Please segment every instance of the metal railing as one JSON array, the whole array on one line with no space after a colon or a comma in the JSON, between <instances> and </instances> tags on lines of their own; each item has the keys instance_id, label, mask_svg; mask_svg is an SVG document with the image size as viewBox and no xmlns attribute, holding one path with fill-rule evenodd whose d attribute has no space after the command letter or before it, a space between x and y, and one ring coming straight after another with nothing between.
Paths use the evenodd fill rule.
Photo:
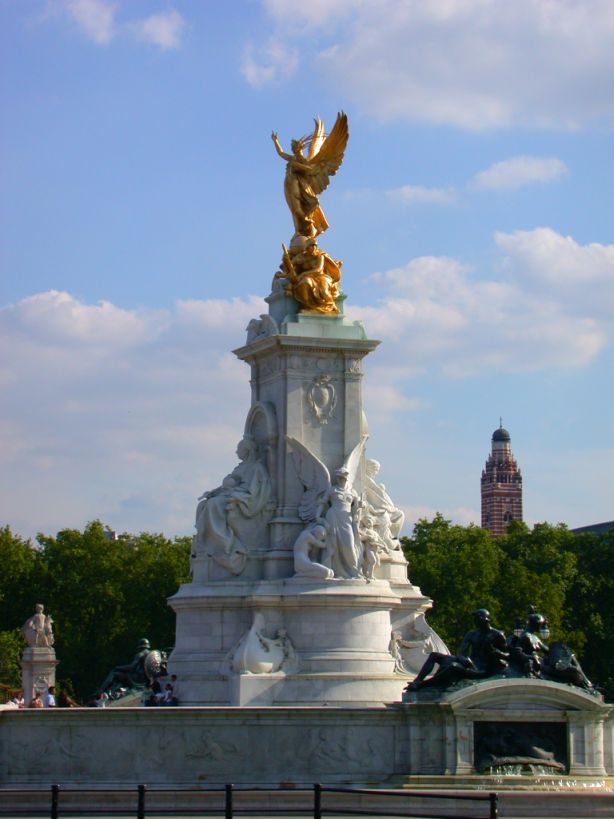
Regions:
<instances>
[{"instance_id":1,"label":"metal railing","mask_svg":"<svg viewBox=\"0 0 614 819\"><path fill-rule=\"evenodd\" d=\"M100 805L100 797L126 795L132 791L117 790L62 788L58 785L51 785L49 809L31 807L17 808L0 806L0 816L23 817L48 816L53 819L72 816L89 817L96 815L113 816L134 816L138 819L165 815L206 817L223 815L225 819L233 819L238 816L277 815L309 816L318 819L334 816L405 817L409 819L452 819L462 815L463 819L498 819L498 795L494 792L462 793L454 792L374 789L326 786L317 783L311 788L275 788L237 787L231 784L203 789L154 789L149 792L153 795L198 795L223 794L223 803L216 807L202 805L198 807L162 807L148 804L146 785L140 784L136 790L136 804L131 808L121 807L83 807L61 801L61 794L94 795ZM237 804L235 797L263 792L288 796L295 793L313 793L312 807L300 807L285 805L277 807L256 808ZM474 813L436 812L436 804L426 812L422 806L399 805L399 800L407 802L410 798L430 801L441 800L470 801L481 803ZM326 794L341 794L358 797L357 804L343 808L338 800L324 805ZM363 797L377 797L385 802L390 801L391 810L383 809L381 805L365 806ZM36 792L31 790L3 789L0 793L16 797L20 794L32 796ZM479 813L483 804L485 810Z\"/></svg>"}]
</instances>

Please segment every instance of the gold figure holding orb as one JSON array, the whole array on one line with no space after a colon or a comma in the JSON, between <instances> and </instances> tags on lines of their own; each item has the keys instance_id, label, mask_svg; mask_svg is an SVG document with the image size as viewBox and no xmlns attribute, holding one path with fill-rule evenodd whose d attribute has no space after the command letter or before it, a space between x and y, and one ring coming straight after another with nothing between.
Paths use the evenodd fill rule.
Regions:
<instances>
[{"instance_id":1,"label":"gold figure holding orb","mask_svg":"<svg viewBox=\"0 0 614 819\"><path fill-rule=\"evenodd\" d=\"M284 246L283 260L276 277L287 280L286 290L301 306L303 312L340 313L335 303L339 295L339 287L341 262L334 260L317 246L316 237L328 228L328 223L320 206L318 197L329 185L331 176L336 173L342 162L349 135L347 116L340 111L331 132L327 137L322 119L316 118L313 134L291 142L292 154L284 153L276 133L271 134L278 155L287 162L284 186L285 197L291 213L295 229L289 249ZM307 156L302 152L307 148Z\"/></svg>"}]
</instances>

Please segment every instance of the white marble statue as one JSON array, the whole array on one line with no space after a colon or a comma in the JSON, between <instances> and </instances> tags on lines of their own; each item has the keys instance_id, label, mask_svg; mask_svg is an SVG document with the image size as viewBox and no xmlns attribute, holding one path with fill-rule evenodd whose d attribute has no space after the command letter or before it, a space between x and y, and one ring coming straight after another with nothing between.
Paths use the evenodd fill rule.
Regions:
<instances>
[{"instance_id":1,"label":"white marble statue","mask_svg":"<svg viewBox=\"0 0 614 819\"><path fill-rule=\"evenodd\" d=\"M397 508L386 491L384 484L377 482L375 478L380 468L379 462L373 459L368 459L366 463L365 494L367 511L374 518L374 527L384 543L387 551L400 550L399 535L404 522L404 512Z\"/></svg>"},{"instance_id":2,"label":"white marble statue","mask_svg":"<svg viewBox=\"0 0 614 819\"><path fill-rule=\"evenodd\" d=\"M358 528L358 524L361 501L352 486L366 441L365 435L346 459L343 466L335 471L332 481L327 467L306 447L296 439L288 436L287 440L292 450L298 475L305 489L298 511L299 517L308 524L318 522L325 525L327 533L326 541L327 547L322 561L324 565L332 569L336 578L354 579L362 577L362 548Z\"/></svg>"},{"instance_id":3,"label":"white marble statue","mask_svg":"<svg viewBox=\"0 0 614 819\"><path fill-rule=\"evenodd\" d=\"M267 638L264 633L265 625L264 614L255 611L251 628L239 641L230 653L228 658L231 670L236 673L248 673L257 674L274 673L280 671L291 673L297 670L298 663L295 651L284 629L279 629L275 638Z\"/></svg>"},{"instance_id":4,"label":"white marble statue","mask_svg":"<svg viewBox=\"0 0 614 819\"><path fill-rule=\"evenodd\" d=\"M411 639L403 640L399 645L404 649L403 656L403 665L413 673L419 671L428 657L433 651L445 655L449 655L450 651L445 643L428 623L423 612L418 612L404 630Z\"/></svg>"},{"instance_id":5,"label":"white marble statue","mask_svg":"<svg viewBox=\"0 0 614 819\"><path fill-rule=\"evenodd\" d=\"M380 564L380 558L381 554L387 552L387 547L380 535L375 528L375 521L372 516L363 512L360 518L359 527L360 540L363 548L362 553L362 573L368 581L375 579L375 570Z\"/></svg>"},{"instance_id":6,"label":"white marble statue","mask_svg":"<svg viewBox=\"0 0 614 819\"><path fill-rule=\"evenodd\" d=\"M35 614L26 621L22 627L22 632L29 646L39 648L50 648L54 645L53 624L53 618L49 615L45 616L44 611L44 606L38 603L35 607Z\"/></svg>"},{"instance_id":7,"label":"white marble statue","mask_svg":"<svg viewBox=\"0 0 614 819\"><path fill-rule=\"evenodd\" d=\"M334 575L333 570L313 558L319 552L319 557L327 547L326 542L327 533L325 525L317 524L302 531L296 540L294 546L294 563L295 575L312 579L331 579Z\"/></svg>"},{"instance_id":8,"label":"white marble statue","mask_svg":"<svg viewBox=\"0 0 614 819\"><path fill-rule=\"evenodd\" d=\"M196 533L193 545L194 552L210 555L216 562L231 573L237 575L244 571L249 547L240 540L239 529L245 520L254 519L266 513L271 497L271 483L266 467L258 460L256 444L250 436L246 435L238 444L237 455L241 461L216 489L206 492L200 497L196 512Z\"/></svg>"},{"instance_id":9,"label":"white marble statue","mask_svg":"<svg viewBox=\"0 0 614 819\"><path fill-rule=\"evenodd\" d=\"M390 653L394 660L394 671L398 673L411 674L411 670L406 667L404 659L401 652L401 648L412 650L423 649L424 641L408 640L402 639L401 632L396 630L391 632L391 638L389 646Z\"/></svg>"}]
</instances>

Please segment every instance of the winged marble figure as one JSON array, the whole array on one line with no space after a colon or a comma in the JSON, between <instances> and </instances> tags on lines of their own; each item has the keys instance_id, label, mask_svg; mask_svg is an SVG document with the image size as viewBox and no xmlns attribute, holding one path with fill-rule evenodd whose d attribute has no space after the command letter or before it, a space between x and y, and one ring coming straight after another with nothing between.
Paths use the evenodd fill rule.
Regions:
<instances>
[{"instance_id":1,"label":"winged marble figure","mask_svg":"<svg viewBox=\"0 0 614 819\"><path fill-rule=\"evenodd\" d=\"M299 518L312 527L314 523L326 525L326 543L322 563L333 571L336 578L361 578L362 548L358 528L360 510L362 503L353 485L368 436L364 436L344 461L343 466L336 470L332 478L325 464L297 439L287 436L297 473L305 490L298 508Z\"/></svg>"},{"instance_id":2,"label":"winged marble figure","mask_svg":"<svg viewBox=\"0 0 614 819\"><path fill-rule=\"evenodd\" d=\"M338 170L342 162L349 135L347 115L340 111L329 135L325 134L324 123L319 117L315 118L314 134L291 141L291 154L284 153L275 131L271 135L278 155L287 162L284 186L285 197L293 218L296 235L314 238L325 231L329 225L319 204L318 195L328 187L331 178ZM307 156L303 153L307 147Z\"/></svg>"}]
</instances>

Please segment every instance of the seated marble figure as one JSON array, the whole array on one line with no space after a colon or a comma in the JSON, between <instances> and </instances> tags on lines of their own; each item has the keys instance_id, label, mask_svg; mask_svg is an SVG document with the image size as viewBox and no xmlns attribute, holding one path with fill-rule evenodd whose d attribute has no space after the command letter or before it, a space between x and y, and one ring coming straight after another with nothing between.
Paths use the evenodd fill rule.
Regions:
<instances>
[{"instance_id":1,"label":"seated marble figure","mask_svg":"<svg viewBox=\"0 0 614 819\"><path fill-rule=\"evenodd\" d=\"M488 610L482 608L475 611L473 616L476 628L466 634L456 655L448 655L437 652L431 653L416 677L406 688L411 691L426 687L446 687L460 679L479 679L491 676L502 671L507 667L509 655L505 636L503 632L492 627ZM428 677L437 665L437 670L432 676Z\"/></svg>"},{"instance_id":2,"label":"seated marble figure","mask_svg":"<svg viewBox=\"0 0 614 819\"><path fill-rule=\"evenodd\" d=\"M241 528L244 522L255 524L263 515L270 514L271 483L266 467L258 458L256 443L248 434L238 443L237 452L240 461L231 474L226 476L219 487L204 493L199 499L196 514L194 549L196 553L205 553L233 575L241 574L247 561L248 548L241 538Z\"/></svg>"}]
</instances>

